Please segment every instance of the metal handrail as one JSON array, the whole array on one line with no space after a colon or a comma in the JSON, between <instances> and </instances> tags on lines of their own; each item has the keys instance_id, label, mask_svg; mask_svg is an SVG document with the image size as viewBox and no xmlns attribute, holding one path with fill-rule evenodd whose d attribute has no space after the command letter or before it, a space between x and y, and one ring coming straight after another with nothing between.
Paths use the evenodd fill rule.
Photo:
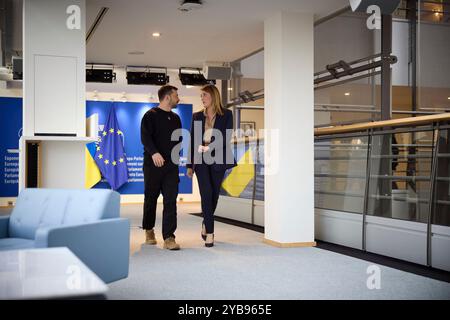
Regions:
<instances>
[{"instance_id":1,"label":"metal handrail","mask_svg":"<svg viewBox=\"0 0 450 320\"><path fill-rule=\"evenodd\" d=\"M366 160L366 157L349 157L342 156L338 157L315 157L314 159L315 161L326 160ZM367 150L366 151L367 153Z\"/></svg>"},{"instance_id":2,"label":"metal handrail","mask_svg":"<svg viewBox=\"0 0 450 320\"><path fill-rule=\"evenodd\" d=\"M362 58L349 62L348 63L349 65L356 64L367 61L381 57L381 53L376 54L372 55ZM314 76L317 76L322 74L329 73L329 70L324 70L314 73Z\"/></svg>"},{"instance_id":3,"label":"metal handrail","mask_svg":"<svg viewBox=\"0 0 450 320\"><path fill-rule=\"evenodd\" d=\"M364 196L364 194L355 193L349 192L339 192L316 190L313 192L320 194L324 194L340 196L360 197L363 198Z\"/></svg>"},{"instance_id":4,"label":"metal handrail","mask_svg":"<svg viewBox=\"0 0 450 320\"><path fill-rule=\"evenodd\" d=\"M442 114L434 115L422 116L411 118L406 118L362 123L343 126L327 128L319 128L314 130L315 136L329 135L341 133L348 133L361 131L365 131L371 129L383 128L388 127L394 127L415 126L436 123L434 122L450 121L450 113L444 113Z\"/></svg>"},{"instance_id":5,"label":"metal handrail","mask_svg":"<svg viewBox=\"0 0 450 320\"><path fill-rule=\"evenodd\" d=\"M339 174L323 173L319 173L314 175L316 177L328 177L339 178L358 179L366 179L366 175L364 173L363 175Z\"/></svg>"},{"instance_id":6,"label":"metal handrail","mask_svg":"<svg viewBox=\"0 0 450 320\"><path fill-rule=\"evenodd\" d=\"M371 195L369 196L371 199L375 199L380 200L380 199L387 200L391 200L403 202L416 203L429 203L429 200L427 199L414 197L401 197L389 195Z\"/></svg>"}]
</instances>

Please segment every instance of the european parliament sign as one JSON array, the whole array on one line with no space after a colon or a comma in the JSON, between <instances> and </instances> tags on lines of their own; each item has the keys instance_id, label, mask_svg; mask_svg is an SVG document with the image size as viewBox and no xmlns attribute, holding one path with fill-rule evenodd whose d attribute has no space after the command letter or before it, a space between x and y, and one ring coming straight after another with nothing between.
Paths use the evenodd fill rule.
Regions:
<instances>
[{"instance_id":1,"label":"european parliament sign","mask_svg":"<svg viewBox=\"0 0 450 320\"><path fill-rule=\"evenodd\" d=\"M22 131L22 98L10 98L0 97L0 127L2 131L0 141L0 197L17 197L18 193L19 179L19 141Z\"/></svg>"}]
</instances>

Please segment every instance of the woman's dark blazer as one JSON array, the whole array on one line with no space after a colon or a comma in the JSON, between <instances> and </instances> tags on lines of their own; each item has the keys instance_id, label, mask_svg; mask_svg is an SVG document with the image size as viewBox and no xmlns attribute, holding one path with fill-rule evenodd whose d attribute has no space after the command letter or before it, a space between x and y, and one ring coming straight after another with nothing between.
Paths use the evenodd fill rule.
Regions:
<instances>
[{"instance_id":1,"label":"woman's dark blazer","mask_svg":"<svg viewBox=\"0 0 450 320\"><path fill-rule=\"evenodd\" d=\"M226 130L233 130L233 115L231 111L222 107L223 115L217 114L216 117L213 128L218 130L222 133L223 141L223 159L222 163L213 163L212 165L213 169L217 171L224 170L231 168L237 165L234 157L231 150L231 145L227 138ZM194 144L195 131L194 124L195 121L201 121L201 138L204 134L205 116L203 110L193 114L191 126L190 143L188 158L188 161L186 167L191 168L195 171L194 156L194 152L198 152L197 148ZM232 163L226 163L227 156L228 154L228 159L232 159ZM211 142L216 138L213 135ZM232 138L229 135L228 138Z\"/></svg>"}]
</instances>

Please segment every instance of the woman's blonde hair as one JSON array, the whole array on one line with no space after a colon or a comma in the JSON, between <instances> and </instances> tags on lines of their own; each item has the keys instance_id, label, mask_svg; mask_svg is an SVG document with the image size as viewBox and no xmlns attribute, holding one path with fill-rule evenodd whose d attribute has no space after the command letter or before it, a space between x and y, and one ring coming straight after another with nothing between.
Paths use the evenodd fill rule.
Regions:
<instances>
[{"instance_id":1,"label":"woman's blonde hair","mask_svg":"<svg viewBox=\"0 0 450 320\"><path fill-rule=\"evenodd\" d=\"M223 106L222 106L220 94L216 86L212 85L207 85L203 87L202 86L201 91L202 91L210 94L212 99L212 105L213 109L216 114L223 115Z\"/></svg>"}]
</instances>

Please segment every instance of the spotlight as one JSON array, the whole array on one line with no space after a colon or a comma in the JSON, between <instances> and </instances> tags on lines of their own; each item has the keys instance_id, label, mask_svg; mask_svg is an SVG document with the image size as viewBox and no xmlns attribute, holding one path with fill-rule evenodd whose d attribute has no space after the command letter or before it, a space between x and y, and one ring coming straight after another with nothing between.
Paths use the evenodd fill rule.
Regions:
<instances>
[{"instance_id":1,"label":"spotlight","mask_svg":"<svg viewBox=\"0 0 450 320\"><path fill-rule=\"evenodd\" d=\"M179 78L182 84L186 86L201 86L209 84L216 84L216 80L208 80L204 77L199 68L194 68L182 67L180 68L179 69Z\"/></svg>"},{"instance_id":2,"label":"spotlight","mask_svg":"<svg viewBox=\"0 0 450 320\"><path fill-rule=\"evenodd\" d=\"M116 74L112 71L114 70L114 66L109 64L96 64L88 63L86 66L86 82L93 82L108 83L112 83L116 78Z\"/></svg>"},{"instance_id":3,"label":"spotlight","mask_svg":"<svg viewBox=\"0 0 450 320\"><path fill-rule=\"evenodd\" d=\"M127 74L127 80L128 84L143 85L158 85L158 86L167 84L169 81L169 76L167 76L167 68L163 67L151 67L127 66L126 70Z\"/></svg>"}]
</instances>

